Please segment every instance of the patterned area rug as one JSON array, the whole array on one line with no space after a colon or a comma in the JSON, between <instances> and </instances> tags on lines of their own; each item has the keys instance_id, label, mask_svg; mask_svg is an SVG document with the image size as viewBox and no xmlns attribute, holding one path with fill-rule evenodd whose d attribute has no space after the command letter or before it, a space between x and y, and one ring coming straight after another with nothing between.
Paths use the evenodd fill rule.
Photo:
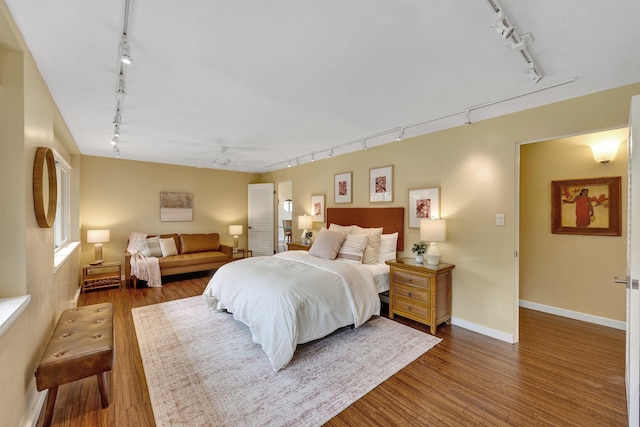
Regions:
<instances>
[{"instance_id":1,"label":"patterned area rug","mask_svg":"<svg viewBox=\"0 0 640 427\"><path fill-rule=\"evenodd\" d=\"M208 311L202 296L132 309L133 317L156 422L158 426L196 425L201 426L281 426L285 425L306 426L321 425L438 343L440 339L382 317L374 317L358 329L344 328L328 337L298 347L293 359L287 367L275 373L261 347L253 342L248 328L229 314Z\"/></svg>"}]
</instances>

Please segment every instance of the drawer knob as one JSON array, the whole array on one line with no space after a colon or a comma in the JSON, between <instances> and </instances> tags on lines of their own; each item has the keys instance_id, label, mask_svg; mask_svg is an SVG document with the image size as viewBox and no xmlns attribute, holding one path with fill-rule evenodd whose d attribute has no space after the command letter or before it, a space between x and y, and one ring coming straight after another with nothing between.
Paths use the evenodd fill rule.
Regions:
<instances>
[{"instance_id":1,"label":"drawer knob","mask_svg":"<svg viewBox=\"0 0 640 427\"><path fill-rule=\"evenodd\" d=\"M408 281L411 282L412 282L412 278L409 278Z\"/></svg>"},{"instance_id":2,"label":"drawer knob","mask_svg":"<svg viewBox=\"0 0 640 427\"><path fill-rule=\"evenodd\" d=\"M410 297L412 297L412 292L409 292L408 295Z\"/></svg>"},{"instance_id":3,"label":"drawer knob","mask_svg":"<svg viewBox=\"0 0 640 427\"><path fill-rule=\"evenodd\" d=\"M410 311L412 311L412 306L409 306L408 309Z\"/></svg>"}]
</instances>

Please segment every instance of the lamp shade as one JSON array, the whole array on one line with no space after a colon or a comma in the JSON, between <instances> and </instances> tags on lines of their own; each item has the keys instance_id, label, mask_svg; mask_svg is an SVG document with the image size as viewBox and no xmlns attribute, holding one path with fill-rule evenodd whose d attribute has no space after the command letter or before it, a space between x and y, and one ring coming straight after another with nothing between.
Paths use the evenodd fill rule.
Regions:
<instances>
[{"instance_id":1,"label":"lamp shade","mask_svg":"<svg viewBox=\"0 0 640 427\"><path fill-rule=\"evenodd\" d=\"M604 164L608 163L614 159L618 151L619 141L615 141L607 140L591 146L594 158L597 162Z\"/></svg>"},{"instance_id":2,"label":"lamp shade","mask_svg":"<svg viewBox=\"0 0 640 427\"><path fill-rule=\"evenodd\" d=\"M298 229L308 230L313 228L313 218L310 216L305 215L303 216L298 216Z\"/></svg>"},{"instance_id":3,"label":"lamp shade","mask_svg":"<svg viewBox=\"0 0 640 427\"><path fill-rule=\"evenodd\" d=\"M243 233L243 226L241 225L229 225L229 234L232 235L242 235Z\"/></svg>"},{"instance_id":4,"label":"lamp shade","mask_svg":"<svg viewBox=\"0 0 640 427\"><path fill-rule=\"evenodd\" d=\"M108 230L88 230L87 233L87 242L90 243L100 243L109 242L110 238L110 231Z\"/></svg>"},{"instance_id":5,"label":"lamp shade","mask_svg":"<svg viewBox=\"0 0 640 427\"><path fill-rule=\"evenodd\" d=\"M420 239L429 242L444 242L446 239L446 224L445 220L441 219L424 219L420 221Z\"/></svg>"}]
</instances>

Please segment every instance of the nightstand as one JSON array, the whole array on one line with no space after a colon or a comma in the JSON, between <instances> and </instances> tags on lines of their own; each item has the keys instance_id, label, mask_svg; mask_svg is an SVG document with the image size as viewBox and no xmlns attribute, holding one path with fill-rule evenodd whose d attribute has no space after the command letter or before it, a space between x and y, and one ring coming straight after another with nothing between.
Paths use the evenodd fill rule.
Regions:
<instances>
[{"instance_id":1,"label":"nightstand","mask_svg":"<svg viewBox=\"0 0 640 427\"><path fill-rule=\"evenodd\" d=\"M311 247L311 245L304 244L300 242L289 242L291 243L287 243L287 250L303 250L308 251Z\"/></svg>"},{"instance_id":2,"label":"nightstand","mask_svg":"<svg viewBox=\"0 0 640 427\"><path fill-rule=\"evenodd\" d=\"M390 266L389 313L391 320L396 314L422 323L428 326L431 334L436 334L438 324L445 322L450 325L451 315L451 300L452 292L451 275L455 265L441 263L437 266L430 266L426 264L417 264L414 258L402 258L385 262Z\"/></svg>"},{"instance_id":3,"label":"nightstand","mask_svg":"<svg viewBox=\"0 0 640 427\"><path fill-rule=\"evenodd\" d=\"M122 282L121 277L122 271L120 262L107 262L99 264L82 266L82 275L81 292L85 292L87 290L98 289L116 286L122 288Z\"/></svg>"},{"instance_id":4,"label":"nightstand","mask_svg":"<svg viewBox=\"0 0 640 427\"><path fill-rule=\"evenodd\" d=\"M233 259L240 259L252 257L252 250L240 248L238 248L233 254Z\"/></svg>"}]
</instances>

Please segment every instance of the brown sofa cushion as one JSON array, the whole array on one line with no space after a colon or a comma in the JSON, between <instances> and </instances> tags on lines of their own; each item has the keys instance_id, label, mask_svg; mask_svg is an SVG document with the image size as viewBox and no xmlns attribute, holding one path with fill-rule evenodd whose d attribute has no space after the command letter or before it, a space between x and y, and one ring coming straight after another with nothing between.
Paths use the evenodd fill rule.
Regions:
<instances>
[{"instance_id":1,"label":"brown sofa cushion","mask_svg":"<svg viewBox=\"0 0 640 427\"><path fill-rule=\"evenodd\" d=\"M187 254L183 254L160 258L159 263L161 269L166 268L171 268L218 262L223 262L229 259L226 253L216 251L206 251L208 252L203 252Z\"/></svg>"},{"instance_id":2,"label":"brown sofa cushion","mask_svg":"<svg viewBox=\"0 0 640 427\"><path fill-rule=\"evenodd\" d=\"M207 234L180 234L180 243L179 254L185 254L202 252L213 251L219 251L220 247L220 239L218 233L211 233Z\"/></svg>"}]
</instances>

